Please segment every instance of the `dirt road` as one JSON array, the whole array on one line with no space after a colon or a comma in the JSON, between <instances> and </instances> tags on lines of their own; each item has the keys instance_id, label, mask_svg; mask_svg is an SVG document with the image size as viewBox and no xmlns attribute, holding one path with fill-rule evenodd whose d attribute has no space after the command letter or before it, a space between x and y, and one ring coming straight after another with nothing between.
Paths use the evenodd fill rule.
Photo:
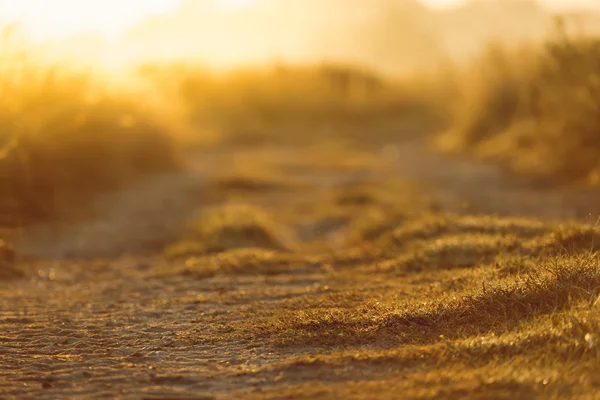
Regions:
<instances>
[{"instance_id":1,"label":"dirt road","mask_svg":"<svg viewBox=\"0 0 600 400\"><path fill-rule=\"evenodd\" d=\"M335 268L324 255L314 255L315 261L274 274L226 273L199 279L184 273L164 273L177 266L162 258L162 247L176 240L191 219L201 210L224 201L232 189L276 215L287 215L315 205L337 190L371 182L403 181L423 191L414 197L431 199L427 206L436 210L537 217L542 219L591 218L600 210L597 193L535 186L501 174L497 169L428 152L420 142L409 142L377 152L357 153L357 149L327 161L326 155L283 148L237 149L235 153L216 148L198 151L185 172L153 178L137 187L99 199L93 220L66 227L37 226L17 242L17 250L29 260L23 266L32 276L21 280L0 282L0 399L94 399L98 398L151 399L278 398L271 392L316 380L318 390L304 398L335 397L325 386L354 376L356 380L375 381L383 371L374 366L369 374L341 366L334 373L305 359L325 350L309 346L283 346L246 329L245 321L266 318L284 308L293 312L319 296L336 297ZM272 185L247 187L223 176L247 174L250 166L255 178L263 173ZM307 225L285 221L297 242L314 240L319 233L307 234ZM340 298L340 303L359 303L376 295L372 289L355 299ZM398 197L412 198L413 194L398 193ZM291 189L277 186L291 181Z\"/></svg>"}]
</instances>

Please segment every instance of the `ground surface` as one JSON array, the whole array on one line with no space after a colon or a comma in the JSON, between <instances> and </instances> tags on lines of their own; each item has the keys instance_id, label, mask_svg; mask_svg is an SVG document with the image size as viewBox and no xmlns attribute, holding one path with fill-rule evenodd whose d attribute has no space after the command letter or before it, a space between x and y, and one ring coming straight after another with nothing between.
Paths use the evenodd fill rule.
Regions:
<instances>
[{"instance_id":1,"label":"ground surface","mask_svg":"<svg viewBox=\"0 0 600 400\"><path fill-rule=\"evenodd\" d=\"M195 151L185 172L155 178L127 191L99 199L92 221L63 227L37 226L15 240L26 278L0 281L0 399L48 398L198 399L227 398L600 398L597 301L600 282L594 250L597 232L585 222L594 223L600 207L595 191L562 189L505 176L495 168L432 154L418 140L359 150L324 144L318 148L277 146L213 147ZM233 202L268 215L269 222L253 218L247 231L220 226L195 237L188 223L198 218L201 226L211 211ZM208 234L224 251L208 253L192 248L164 254L163 249L183 237L202 248Z\"/></svg>"}]
</instances>

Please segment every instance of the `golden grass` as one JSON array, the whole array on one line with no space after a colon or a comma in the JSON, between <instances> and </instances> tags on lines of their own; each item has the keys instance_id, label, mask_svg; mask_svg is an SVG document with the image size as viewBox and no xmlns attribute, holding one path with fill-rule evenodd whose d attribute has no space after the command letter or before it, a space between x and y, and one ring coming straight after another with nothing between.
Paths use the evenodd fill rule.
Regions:
<instances>
[{"instance_id":1,"label":"golden grass","mask_svg":"<svg viewBox=\"0 0 600 400\"><path fill-rule=\"evenodd\" d=\"M285 236L276 222L264 211L256 207L243 204L226 204L226 205L210 208L202 212L198 219L191 224L187 238L183 241L167 248L165 253L168 258L175 258L195 256L213 253L221 253L234 249L254 248L269 250L285 251L287 247Z\"/></svg>"},{"instance_id":2,"label":"golden grass","mask_svg":"<svg viewBox=\"0 0 600 400\"><path fill-rule=\"evenodd\" d=\"M412 300L365 305L355 310L333 308L328 312L320 308L304 312L284 314L257 329L265 335L274 335L281 345L308 345L320 347L366 345L383 341L394 345L411 344L425 344L438 342L441 335L449 339L459 339L477 335L507 332L518 328L520 324L536 316L554 313L583 300L591 304L596 300L599 285L597 258L596 253L592 256L561 257L540 263L535 274L498 279L494 282L484 281L479 286L430 297L422 303Z\"/></svg>"},{"instance_id":3,"label":"golden grass","mask_svg":"<svg viewBox=\"0 0 600 400\"><path fill-rule=\"evenodd\" d=\"M309 271L316 272L322 269L321 261L323 257L304 257L284 252L247 247L229 250L213 255L203 255L199 252L191 257L188 251L185 262L176 264L158 272L156 276L171 276L175 273L199 279L203 279L220 275L244 275L267 276L291 273L300 273Z\"/></svg>"},{"instance_id":4,"label":"golden grass","mask_svg":"<svg viewBox=\"0 0 600 400\"><path fill-rule=\"evenodd\" d=\"M438 128L446 117L446 108L442 106L449 96L450 88L441 88L438 77L408 77L395 82L389 81L368 70L342 65L326 64L314 66L296 66L276 65L271 67L242 69L225 73L212 73L190 65L148 66L141 68L140 73L153 82L163 91L170 93L181 102L191 120L219 138L240 143L254 143L268 141L309 142L317 136L321 142L329 140L356 140L371 144L377 136L381 140ZM365 136L367 129L372 135Z\"/></svg>"},{"instance_id":5,"label":"golden grass","mask_svg":"<svg viewBox=\"0 0 600 400\"><path fill-rule=\"evenodd\" d=\"M594 398L598 392L600 267L600 234L597 227L575 223L554 224L531 219L432 213L425 202L402 198L411 188L352 183L307 196L272 197L269 211L250 203L262 194L288 194L301 186L285 181L285 173L267 175L257 165L242 174L218 177L207 185L208 196L246 201L205 208L180 241L164 251L169 265L153 272L156 279L200 282L171 301L206 305L198 329L177 332L177 340L193 346L232 344L279 355L253 369L226 370L237 379L261 380L261 392L241 388L233 398L536 398ZM0 209L23 220L48 216L59 206L81 200L80 193L98 193L177 164L167 130L126 97L101 91L90 75L39 67L25 70L20 65L3 81L1 121L12 127L5 136L0 166ZM440 126L445 121L446 90L430 91L427 85L390 84L365 71L328 66L242 71L218 76L187 68L143 70L169 99L177 98L185 108L192 125L213 129L225 144L345 139L377 145ZM502 50L490 50L459 105L455 129L444 137L453 148L499 159L523 172L567 179L588 179L597 166L594 131L596 40L559 38L517 60ZM357 170L358 158L330 154L333 148L323 148L299 166L311 165L318 173ZM12 248L0 240L0 279L19 277ZM520 161L530 151L536 167ZM193 292L202 284L211 289L201 296ZM226 310L211 308L214 303L227 304Z\"/></svg>"},{"instance_id":6,"label":"golden grass","mask_svg":"<svg viewBox=\"0 0 600 400\"><path fill-rule=\"evenodd\" d=\"M257 342L280 355L278 362L236 373L267 382L260 391L241 389L237 394L246 398L330 398L334 395L352 399L395 398L398 394L411 399L458 397L465 398L593 398L597 392L598 332L600 325L597 310L600 293L599 233L597 228L588 225L543 223L527 219L430 214L407 217L360 246L341 249L334 254L321 256L250 249L192 258L176 267L162 272L162 276L183 275L198 279L213 279L216 275L282 277L280 282L305 282L319 275L318 285L300 286L301 290L285 296L270 292L269 286L244 287L244 292L221 292L218 299L205 298L205 302L225 302L237 316L234 329L215 316L214 324L199 336L188 336L190 343ZM397 240L394 252L380 252L373 258L373 250L388 246L392 240ZM363 251L353 264L347 262L349 253ZM373 219L373 226L381 227L379 219ZM252 307L248 299L255 299Z\"/></svg>"},{"instance_id":7,"label":"golden grass","mask_svg":"<svg viewBox=\"0 0 600 400\"><path fill-rule=\"evenodd\" d=\"M490 46L482 56L463 76L460 100L456 103L453 127L440 138L439 143L442 148L457 151L464 151L502 163L514 171L535 177L570 182L597 184L600 176L600 144L597 119L600 102L598 87L600 59L600 38L571 34L566 24L561 22L552 36L541 46L532 46L518 50L510 50L501 46Z\"/></svg>"},{"instance_id":8,"label":"golden grass","mask_svg":"<svg viewBox=\"0 0 600 400\"><path fill-rule=\"evenodd\" d=\"M113 83L94 74L60 63L46 60L40 50L20 39L18 34L7 30L1 42L0 61L0 120L3 128L0 134L0 225L23 224L62 212L78 209L89 200L90 195L129 183L143 175L175 168L177 160L173 139L168 133L168 129L138 96L127 94L126 90L115 89Z\"/></svg>"}]
</instances>

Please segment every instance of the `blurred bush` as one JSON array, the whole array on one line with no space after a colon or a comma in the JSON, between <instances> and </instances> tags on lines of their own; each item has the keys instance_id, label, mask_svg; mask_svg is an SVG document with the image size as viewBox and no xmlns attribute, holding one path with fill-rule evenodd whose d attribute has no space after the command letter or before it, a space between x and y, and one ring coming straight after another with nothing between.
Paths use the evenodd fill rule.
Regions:
<instances>
[{"instance_id":1,"label":"blurred bush","mask_svg":"<svg viewBox=\"0 0 600 400\"><path fill-rule=\"evenodd\" d=\"M564 19L557 19L554 33L540 46L523 47L517 50L491 44L479 59L461 78L460 95L454 110L454 123L451 129L440 136L438 144L447 150L468 151L480 157L499 161L515 171L536 177L574 182L600 184L600 39L582 34L573 34Z\"/></svg>"},{"instance_id":2,"label":"blurred bush","mask_svg":"<svg viewBox=\"0 0 600 400\"><path fill-rule=\"evenodd\" d=\"M42 51L29 44L13 28L5 28L0 43L0 225L22 224L52 216L63 211L76 209L90 200L91 196L105 190L113 189L149 173L176 168L177 155L167 127L158 120L153 112L135 96L113 89L109 83L90 73L64 64L50 62L44 59Z\"/></svg>"},{"instance_id":3,"label":"blurred bush","mask_svg":"<svg viewBox=\"0 0 600 400\"><path fill-rule=\"evenodd\" d=\"M189 118L196 125L217 133L220 138L227 138L237 141L283 140L350 139L367 142L386 136L398 136L400 131L419 132L439 126L446 117L444 104L448 99L449 88L439 84L439 77L407 77L398 82L385 79L368 70L341 65L325 64L313 66L298 66L274 65L270 67L241 69L223 73L214 73L188 65L147 65L141 69L142 75L151 80L163 91L173 93L183 105Z\"/></svg>"}]
</instances>

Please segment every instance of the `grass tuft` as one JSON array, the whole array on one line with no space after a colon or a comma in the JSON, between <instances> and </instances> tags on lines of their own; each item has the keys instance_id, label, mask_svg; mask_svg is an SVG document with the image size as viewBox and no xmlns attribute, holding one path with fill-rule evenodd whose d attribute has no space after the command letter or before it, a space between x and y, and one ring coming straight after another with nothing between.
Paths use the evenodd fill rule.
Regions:
<instances>
[{"instance_id":1,"label":"grass tuft","mask_svg":"<svg viewBox=\"0 0 600 400\"><path fill-rule=\"evenodd\" d=\"M516 172L540 179L596 185L600 182L600 141L597 133L600 127L597 116L600 105L598 72L600 65L600 38L572 33L564 21L559 20L554 33L542 45L513 50L497 45L489 47L465 74L460 90L461 95L456 103L453 126L437 140L440 147L452 151L461 151L501 163Z\"/></svg>"},{"instance_id":2,"label":"grass tuft","mask_svg":"<svg viewBox=\"0 0 600 400\"><path fill-rule=\"evenodd\" d=\"M159 273L160 276L168 276L183 275L201 279L209 278L218 275L245 275L266 276L295 273L305 273L318 272L320 268L319 258L303 257L281 252L256 248L238 248L211 255L188 257L186 261Z\"/></svg>"},{"instance_id":3,"label":"grass tuft","mask_svg":"<svg viewBox=\"0 0 600 400\"><path fill-rule=\"evenodd\" d=\"M116 85L96 74L61 63L45 60L42 52L11 31L7 31L0 40L0 122L3 128L0 134L0 225L19 225L62 214L68 214L91 202L92 196L130 183L148 174L172 170L178 167L178 157L171 131L149 104L143 102L137 90L117 89Z\"/></svg>"},{"instance_id":4,"label":"grass tuft","mask_svg":"<svg viewBox=\"0 0 600 400\"><path fill-rule=\"evenodd\" d=\"M264 250L287 251L289 246L285 243L283 229L271 219L269 215L259 208L241 204L229 204L207 209L192 223L188 239L182 242L169 247L165 252L168 257L173 258L190 257L214 253L220 253L235 249L252 248L259 248Z\"/></svg>"}]
</instances>

